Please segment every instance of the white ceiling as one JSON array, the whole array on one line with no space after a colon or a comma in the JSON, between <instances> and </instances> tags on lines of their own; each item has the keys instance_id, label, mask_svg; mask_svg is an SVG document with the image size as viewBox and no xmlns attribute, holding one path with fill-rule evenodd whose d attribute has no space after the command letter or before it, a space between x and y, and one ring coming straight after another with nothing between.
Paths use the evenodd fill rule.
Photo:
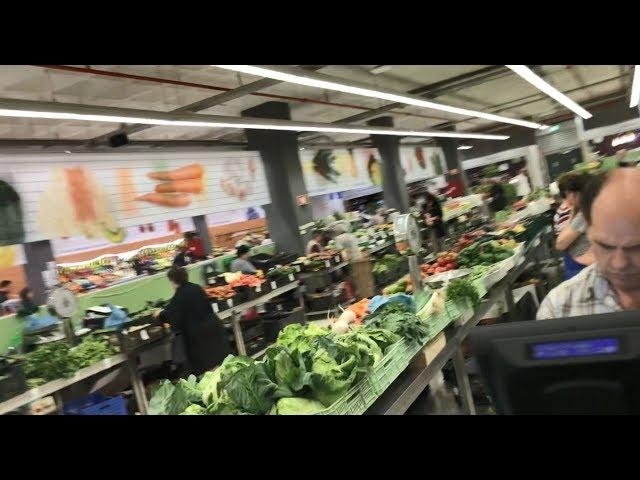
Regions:
<instances>
[{"instance_id":1,"label":"white ceiling","mask_svg":"<svg viewBox=\"0 0 640 480\"><path fill-rule=\"evenodd\" d=\"M0 97L164 111L168 111L224 92L203 86L214 86L232 89L260 78L203 65L91 65L94 69L140 76L146 79L117 78L87 73L79 73L35 66L0 66ZM520 118L529 117L537 119L557 113L567 113L566 109L514 74L509 74L496 79L450 92L436 98L436 102ZM386 101L285 83L281 83L258 92L298 98L290 102L292 119L319 122L332 122L385 105ZM386 72L376 75L370 74L371 65L333 65L322 68L321 73L403 92L481 69L487 65L394 65ZM563 91L579 103L628 89L629 77L620 78L622 66L542 66L539 70L551 84ZM88 140L113 131L116 126L112 124L33 119L0 118L0 139L39 139ZM461 117L443 112L413 107L394 109L393 115L396 128L427 129L453 119L457 130L464 131L489 126L490 122L475 119L462 121ZM227 129L152 127L130 136L132 140L211 140L220 139L241 141L245 138L242 131ZM274 99L262 96L248 95L201 112L222 115L239 116L243 110ZM183 86L146 80L149 78L195 83L201 86ZM331 139L340 142L357 140L361 135L334 134ZM540 100L520 106L515 105L519 99ZM331 105L305 102L304 99L341 104ZM581 88L592 83L599 83L589 88ZM515 103L497 107L508 102Z\"/></svg>"}]
</instances>

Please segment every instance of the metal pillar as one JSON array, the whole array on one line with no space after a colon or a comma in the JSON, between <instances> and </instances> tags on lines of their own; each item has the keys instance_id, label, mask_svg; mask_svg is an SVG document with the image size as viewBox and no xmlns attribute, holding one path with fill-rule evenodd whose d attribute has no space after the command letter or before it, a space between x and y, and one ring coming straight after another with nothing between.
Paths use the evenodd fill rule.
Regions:
<instances>
[{"instance_id":1,"label":"metal pillar","mask_svg":"<svg viewBox=\"0 0 640 480\"><path fill-rule=\"evenodd\" d=\"M452 359L457 381L459 391L462 401L463 407L466 413L470 415L475 415L476 413L471 387L466 370L464 356L460 347L458 347L453 355Z\"/></svg>"},{"instance_id":2,"label":"metal pillar","mask_svg":"<svg viewBox=\"0 0 640 480\"><path fill-rule=\"evenodd\" d=\"M198 235L202 241L205 252L208 256L212 253L213 245L207 224L205 215L200 215L192 217L195 227L196 231Z\"/></svg>"},{"instance_id":3,"label":"metal pillar","mask_svg":"<svg viewBox=\"0 0 640 480\"><path fill-rule=\"evenodd\" d=\"M240 322L243 314L234 312L231 319L234 337L236 345L238 351L238 355L246 355L246 348L243 337Z\"/></svg>"},{"instance_id":4,"label":"metal pillar","mask_svg":"<svg viewBox=\"0 0 640 480\"><path fill-rule=\"evenodd\" d=\"M297 197L307 193L298 152L297 132L245 129L249 149L260 151L272 204L265 206L269 234L280 250L303 254L305 243L299 232L299 226L312 222L312 210L310 205L298 206ZM285 102L267 102L242 112L242 116L290 120L290 106Z\"/></svg>"},{"instance_id":5,"label":"metal pillar","mask_svg":"<svg viewBox=\"0 0 640 480\"><path fill-rule=\"evenodd\" d=\"M42 272L47 270L47 263L54 261L54 257L50 241L48 240L25 243L24 249L26 260L24 267L27 283L34 293L34 302L38 305L43 305L47 299L47 289L42 276Z\"/></svg>"},{"instance_id":6,"label":"metal pillar","mask_svg":"<svg viewBox=\"0 0 640 480\"><path fill-rule=\"evenodd\" d=\"M137 364L137 356L133 355L127 355L126 364L134 394L138 411L141 415L146 415L147 411L148 403L144 384L138 373Z\"/></svg>"},{"instance_id":7,"label":"metal pillar","mask_svg":"<svg viewBox=\"0 0 640 480\"><path fill-rule=\"evenodd\" d=\"M371 135L371 140L373 144L378 150L380 154L382 162L383 189L384 201L387 208L393 208L402 213L408 212L409 206L409 198L408 191L405 180L405 173L400 161L399 137L386 135ZM374 126L393 127L393 119L389 116L377 118L369 121L368 124Z\"/></svg>"}]
</instances>

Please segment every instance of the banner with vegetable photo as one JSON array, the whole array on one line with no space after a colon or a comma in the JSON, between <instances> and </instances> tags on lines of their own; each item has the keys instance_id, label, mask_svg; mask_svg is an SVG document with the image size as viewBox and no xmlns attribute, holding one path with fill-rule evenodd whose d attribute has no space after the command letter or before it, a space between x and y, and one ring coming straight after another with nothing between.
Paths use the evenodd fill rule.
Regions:
<instances>
[{"instance_id":1,"label":"banner with vegetable photo","mask_svg":"<svg viewBox=\"0 0 640 480\"><path fill-rule=\"evenodd\" d=\"M305 184L309 194L313 196L374 186L382 184L380 156L377 149L321 149L319 150L305 150L300 152L300 157Z\"/></svg>"},{"instance_id":2,"label":"banner with vegetable photo","mask_svg":"<svg viewBox=\"0 0 640 480\"><path fill-rule=\"evenodd\" d=\"M432 178L443 173L442 161L445 157L442 148L438 147L430 147L408 146L400 148L400 154L401 164L405 172L405 181L409 183Z\"/></svg>"},{"instance_id":3,"label":"banner with vegetable photo","mask_svg":"<svg viewBox=\"0 0 640 480\"><path fill-rule=\"evenodd\" d=\"M87 238L104 238L115 243L125 241L127 227L259 206L271 203L259 152L230 152L94 153L38 156L32 155L8 155L0 157L1 168L8 171L14 179L13 187L22 200L26 242L54 238L83 236Z\"/></svg>"}]
</instances>

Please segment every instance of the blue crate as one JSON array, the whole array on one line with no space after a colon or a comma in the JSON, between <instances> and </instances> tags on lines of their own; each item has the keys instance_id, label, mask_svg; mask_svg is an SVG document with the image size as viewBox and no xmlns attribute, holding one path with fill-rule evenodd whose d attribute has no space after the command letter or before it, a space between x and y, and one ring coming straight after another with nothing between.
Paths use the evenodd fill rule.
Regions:
<instances>
[{"instance_id":1,"label":"blue crate","mask_svg":"<svg viewBox=\"0 0 640 480\"><path fill-rule=\"evenodd\" d=\"M99 393L95 393L66 403L63 408L63 415L128 415L126 402L123 396L119 395L114 397L108 398Z\"/></svg>"}]
</instances>

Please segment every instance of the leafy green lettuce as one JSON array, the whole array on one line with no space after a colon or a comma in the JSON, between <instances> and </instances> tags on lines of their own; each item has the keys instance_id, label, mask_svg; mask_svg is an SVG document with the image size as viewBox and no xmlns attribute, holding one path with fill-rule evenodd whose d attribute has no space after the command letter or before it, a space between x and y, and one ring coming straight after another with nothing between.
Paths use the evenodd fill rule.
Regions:
<instances>
[{"instance_id":1,"label":"leafy green lettuce","mask_svg":"<svg viewBox=\"0 0 640 480\"><path fill-rule=\"evenodd\" d=\"M281 398L273 407L270 412L271 415L288 415L311 414L315 414L325 409L323 404L315 400L305 398L294 397L290 398Z\"/></svg>"}]
</instances>

